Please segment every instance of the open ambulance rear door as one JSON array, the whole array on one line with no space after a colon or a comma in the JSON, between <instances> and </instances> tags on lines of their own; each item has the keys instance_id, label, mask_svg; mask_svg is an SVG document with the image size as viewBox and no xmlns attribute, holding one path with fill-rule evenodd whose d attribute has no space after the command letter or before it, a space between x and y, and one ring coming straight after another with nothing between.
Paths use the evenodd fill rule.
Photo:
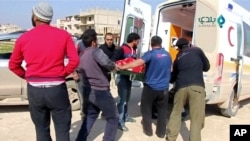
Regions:
<instances>
[{"instance_id":1,"label":"open ambulance rear door","mask_svg":"<svg viewBox=\"0 0 250 141\"><path fill-rule=\"evenodd\" d=\"M151 29L151 7L150 5L145 3L140 0L125 0L123 17L121 33L120 40L120 46L124 43L126 43L127 37L129 33L134 32L138 33L140 35L141 39L137 49L137 53L138 57L141 57L143 54L144 53L149 50L150 31Z\"/></svg>"}]
</instances>

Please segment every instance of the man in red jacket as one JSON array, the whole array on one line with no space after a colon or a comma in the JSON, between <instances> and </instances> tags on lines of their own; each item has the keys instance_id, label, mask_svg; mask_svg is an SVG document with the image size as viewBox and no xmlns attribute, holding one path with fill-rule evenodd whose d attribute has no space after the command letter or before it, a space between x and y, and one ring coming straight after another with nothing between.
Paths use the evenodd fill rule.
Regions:
<instances>
[{"instance_id":1,"label":"man in red jacket","mask_svg":"<svg viewBox=\"0 0 250 141\"><path fill-rule=\"evenodd\" d=\"M117 106L119 114L119 124L118 128L123 131L125 131L125 132L129 130L125 125L125 122L136 122L134 118L130 117L128 114L128 104L130 99L132 83L128 75L121 75L120 74L118 83L117 85L119 98L120 98L118 103ZM127 43L125 43L118 49L114 55L113 59L116 61L125 59L126 58L131 58L129 57L136 59L137 55L136 53L137 45L139 44L140 38L139 34L132 32L134 33L130 33L127 38Z\"/></svg>"},{"instance_id":2,"label":"man in red jacket","mask_svg":"<svg viewBox=\"0 0 250 141\"><path fill-rule=\"evenodd\" d=\"M71 122L71 106L68 98L68 94L65 82L65 77L72 73L79 63L79 58L72 39L70 35L66 31L50 26L53 14L53 9L48 3L40 3L32 8L32 23L34 28L24 34L17 40L11 57L9 63L9 69L22 78L27 80L28 84L28 95L30 114L36 130L36 141L51 141L50 130L50 118L51 114L54 122L56 137L56 141L69 141L70 139L69 133ZM69 59L68 63L65 67L64 63L65 55ZM21 65L24 60L26 63L26 71Z\"/></svg>"}]
</instances>

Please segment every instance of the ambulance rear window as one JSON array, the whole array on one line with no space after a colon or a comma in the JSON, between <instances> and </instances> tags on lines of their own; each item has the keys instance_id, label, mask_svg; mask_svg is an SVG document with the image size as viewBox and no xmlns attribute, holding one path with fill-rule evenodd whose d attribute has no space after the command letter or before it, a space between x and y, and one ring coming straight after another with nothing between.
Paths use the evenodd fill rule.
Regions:
<instances>
[{"instance_id":1,"label":"ambulance rear window","mask_svg":"<svg viewBox=\"0 0 250 141\"><path fill-rule=\"evenodd\" d=\"M250 57L250 26L248 24L244 23L243 22L244 28L244 54L245 56Z\"/></svg>"}]
</instances>

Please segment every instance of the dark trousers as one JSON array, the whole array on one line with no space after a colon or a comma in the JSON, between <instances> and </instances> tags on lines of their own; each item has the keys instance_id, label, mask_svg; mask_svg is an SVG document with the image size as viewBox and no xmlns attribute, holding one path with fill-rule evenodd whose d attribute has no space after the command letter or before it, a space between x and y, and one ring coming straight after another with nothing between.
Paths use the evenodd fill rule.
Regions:
<instances>
[{"instance_id":1,"label":"dark trousers","mask_svg":"<svg viewBox=\"0 0 250 141\"><path fill-rule=\"evenodd\" d=\"M117 106L119 114L119 124L121 125L125 125L126 118L128 118L128 103L130 99L131 92L131 88L132 84L131 79L130 81L128 76L126 76L120 75L120 79L117 86L118 87L118 91L119 99Z\"/></svg>"},{"instance_id":2,"label":"dark trousers","mask_svg":"<svg viewBox=\"0 0 250 141\"><path fill-rule=\"evenodd\" d=\"M71 110L71 106L69 101L67 88L65 83L62 84L54 87L46 88L40 88L32 86L28 84L28 94L29 106L31 118L34 124L35 124L36 134L36 140L39 141L52 141L50 134L50 123L51 119L50 118L52 114L52 119L54 123L56 138L57 141L70 141L70 137L69 132L71 125L71 116L72 118Z\"/></svg>"},{"instance_id":3,"label":"dark trousers","mask_svg":"<svg viewBox=\"0 0 250 141\"><path fill-rule=\"evenodd\" d=\"M141 106L142 122L143 130L147 132L152 133L152 110L153 104L158 112L158 115L156 129L156 134L159 135L164 135L166 132L167 113L168 99L168 91L160 90L154 90L145 84L143 90L141 98Z\"/></svg>"},{"instance_id":4,"label":"dark trousers","mask_svg":"<svg viewBox=\"0 0 250 141\"><path fill-rule=\"evenodd\" d=\"M92 127L98 116L101 110L104 113L106 121L107 121L103 139L103 141L115 141L117 129L118 127L118 114L115 101L111 94L109 90L95 90L88 87L84 87L83 89L84 99L84 119L78 134L76 141L87 141L87 138L90 132Z\"/></svg>"}]
</instances>

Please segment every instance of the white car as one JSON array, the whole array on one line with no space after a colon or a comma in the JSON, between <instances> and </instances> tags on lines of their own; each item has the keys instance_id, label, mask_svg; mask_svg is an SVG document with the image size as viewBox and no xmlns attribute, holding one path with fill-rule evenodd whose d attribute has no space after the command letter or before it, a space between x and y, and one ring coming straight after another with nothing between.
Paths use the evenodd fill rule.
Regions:
<instances>
[{"instance_id":1,"label":"white car","mask_svg":"<svg viewBox=\"0 0 250 141\"><path fill-rule=\"evenodd\" d=\"M16 40L22 33L27 32L25 31L17 31L19 32L15 32L7 34L1 34L0 37L0 105L28 105L27 94L27 85L26 80L20 78L10 71L8 67L9 58L10 58L14 44ZM68 90L70 102L71 102L72 110L79 110L80 108L81 103L79 97L78 90L75 82L71 76L70 76L66 78L66 82ZM65 63L67 63L67 59L65 59Z\"/></svg>"}]
</instances>

